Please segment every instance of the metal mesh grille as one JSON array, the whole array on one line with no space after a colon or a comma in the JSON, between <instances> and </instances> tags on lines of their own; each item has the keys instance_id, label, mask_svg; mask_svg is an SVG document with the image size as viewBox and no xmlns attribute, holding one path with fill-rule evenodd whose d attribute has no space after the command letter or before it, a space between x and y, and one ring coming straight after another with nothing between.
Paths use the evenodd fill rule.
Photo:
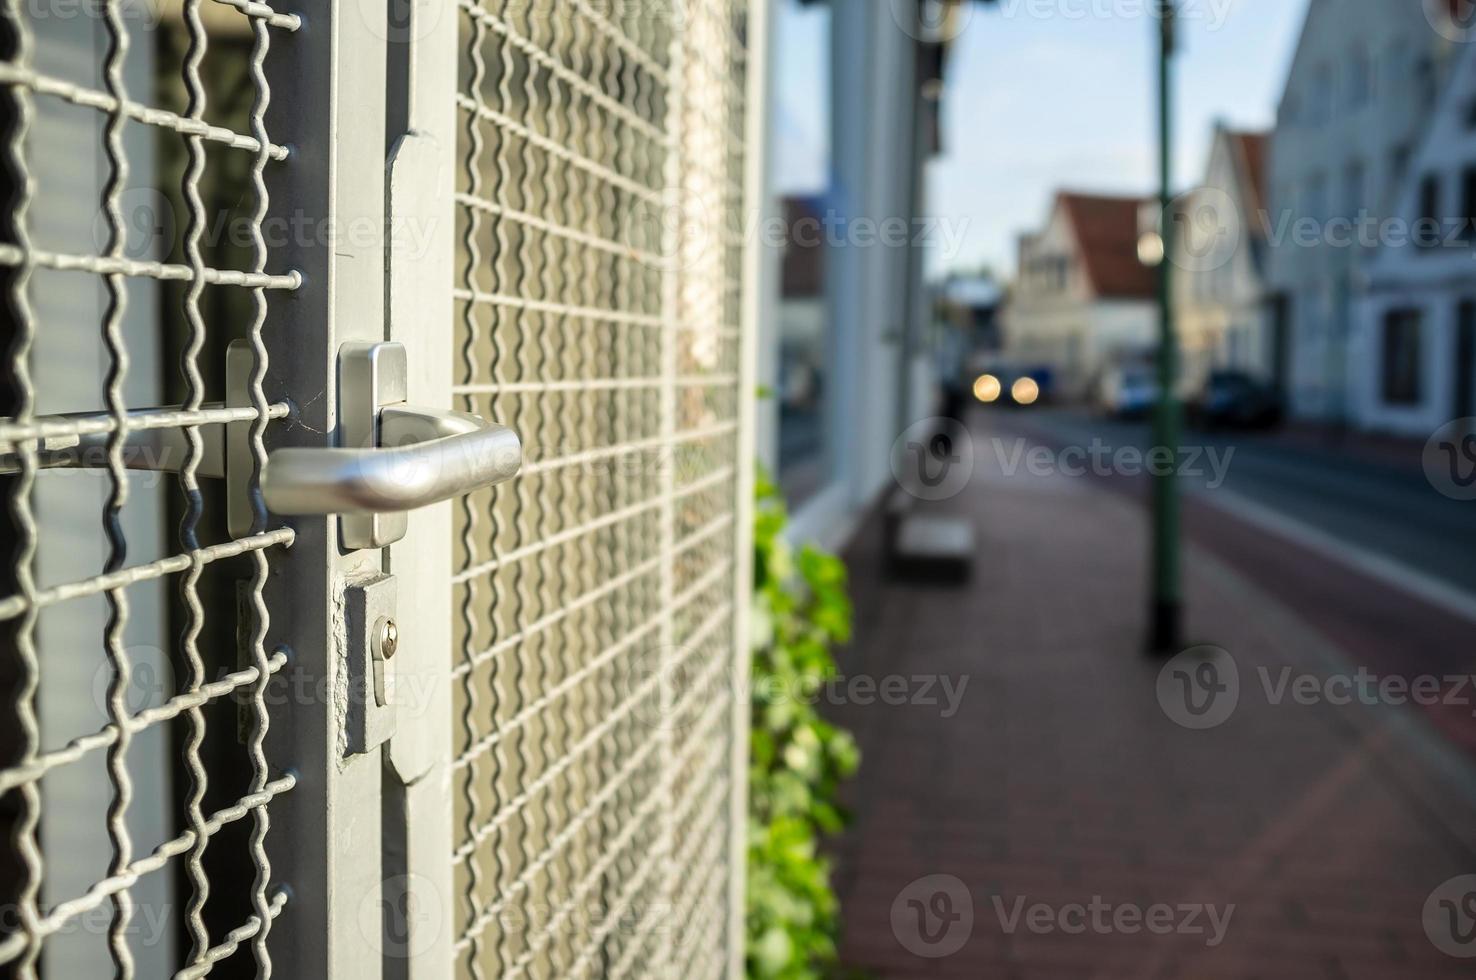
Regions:
<instances>
[{"instance_id":1,"label":"metal mesh grille","mask_svg":"<svg viewBox=\"0 0 1476 980\"><path fill-rule=\"evenodd\" d=\"M527 462L517 480L463 500L456 533L458 636L455 784L456 956L458 975L474 977L714 976L726 968L730 835L734 566L745 6L736 0L530 4L516 0L460 0L458 337L457 394L466 409L511 425L523 438Z\"/></svg>"},{"instance_id":2,"label":"metal mesh grille","mask_svg":"<svg viewBox=\"0 0 1476 980\"><path fill-rule=\"evenodd\" d=\"M245 0L142 7L122 0L60 9L7 0L0 25L0 104L6 201L0 208L0 262L7 348L0 386L0 454L8 548L0 606L0 752L0 826L8 916L0 940L0 964L22 978L71 971L47 954L108 906L104 956L119 978L150 972L164 962L181 977L202 977L229 959L237 972L269 976L268 932L286 897L269 891L271 872L264 846L270 802L295 784L292 776L272 777L263 748L269 721L264 691L286 656L264 648L270 616L261 595L273 557L292 544L292 531L270 527L259 489L264 430L287 406L268 403L262 387L268 360L260 332L272 294L298 287L294 273L272 274L262 229L269 203L263 175L288 155L271 141L263 118L271 97L264 70L274 36L297 30L298 19ZM250 428L252 528L239 536L226 533L219 481L202 480L230 422ZM90 538L107 542L96 574L48 581L47 549ZM141 931L133 893L163 880L178 897L180 928L160 909L174 932ZM102 512L83 528L49 517L51 488L74 487L94 483ZM251 366L246 396L228 409L218 398L224 342L233 337L249 345ZM99 623L100 667L91 687L71 669L91 652L39 640L46 631ZM91 870L50 815L91 822L109 844L105 866ZM141 678L132 631L165 618L168 580L177 628ZM51 799L74 769L93 779L103 805L95 812L63 812ZM82 341L62 359L79 383L61 384L54 369L38 384L37 349L71 331ZM68 713L37 711L44 698L52 705L97 705L102 723L87 730L57 731ZM172 510L179 530L150 541L129 532ZM157 793L167 798L160 821L141 822L135 811ZM183 403L167 409L129 399L138 387ZM146 443L175 456L150 460L139 439L150 432L169 436ZM91 881L75 894L62 894L61 875ZM39 469L80 464L96 471L38 475ZM160 597L134 617L130 606L143 591ZM229 871L245 883L212 890L212 880ZM97 158L101 177L64 164ZM55 217L86 204L80 227ZM158 475L129 472L140 468L175 472L161 492ZM101 350L98 382L88 381L90 356ZM100 322L83 322L94 290ZM60 403L89 385L92 398ZM74 156L47 157L60 143Z\"/></svg>"}]
</instances>

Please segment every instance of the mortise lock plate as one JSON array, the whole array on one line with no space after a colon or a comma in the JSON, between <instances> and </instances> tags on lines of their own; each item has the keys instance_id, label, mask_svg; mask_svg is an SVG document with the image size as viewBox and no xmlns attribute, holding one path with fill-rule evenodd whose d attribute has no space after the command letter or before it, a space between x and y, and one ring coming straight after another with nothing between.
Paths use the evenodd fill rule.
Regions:
<instances>
[{"instance_id":1,"label":"mortise lock plate","mask_svg":"<svg viewBox=\"0 0 1476 980\"><path fill-rule=\"evenodd\" d=\"M344 586L344 611L346 624L348 699L347 726L349 755L371 752L392 737L396 728L396 660L401 643L396 618L397 580L391 575L375 575L367 579L352 581Z\"/></svg>"}]
</instances>

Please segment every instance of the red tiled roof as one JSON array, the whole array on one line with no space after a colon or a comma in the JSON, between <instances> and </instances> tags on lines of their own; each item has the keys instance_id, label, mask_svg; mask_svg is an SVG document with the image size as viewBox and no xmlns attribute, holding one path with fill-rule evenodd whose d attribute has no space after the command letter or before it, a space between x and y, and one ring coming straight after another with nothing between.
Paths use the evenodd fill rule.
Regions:
<instances>
[{"instance_id":1,"label":"red tiled roof","mask_svg":"<svg viewBox=\"0 0 1476 980\"><path fill-rule=\"evenodd\" d=\"M1265 207L1266 195L1266 166L1269 135L1265 133L1245 132L1230 132L1246 169L1244 176L1247 182L1245 204L1250 217L1254 219L1256 214ZM1261 229L1261 222L1251 220L1253 228Z\"/></svg>"},{"instance_id":2,"label":"red tiled roof","mask_svg":"<svg viewBox=\"0 0 1476 980\"><path fill-rule=\"evenodd\" d=\"M1071 222L1080 251L1080 257L1093 292L1102 298L1150 298L1155 295L1156 281L1153 270L1140 263L1137 252L1139 210L1144 203L1143 198L1090 195L1063 191L1058 194L1058 202Z\"/></svg>"}]
</instances>

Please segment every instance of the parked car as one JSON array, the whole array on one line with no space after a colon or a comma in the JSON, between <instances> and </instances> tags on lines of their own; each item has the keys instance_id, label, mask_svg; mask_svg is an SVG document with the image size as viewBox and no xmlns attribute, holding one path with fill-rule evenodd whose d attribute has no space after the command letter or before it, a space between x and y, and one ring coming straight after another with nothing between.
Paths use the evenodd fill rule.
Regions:
<instances>
[{"instance_id":1,"label":"parked car","mask_svg":"<svg viewBox=\"0 0 1476 980\"><path fill-rule=\"evenodd\" d=\"M1095 394L1095 405L1098 411L1105 415L1121 419L1140 419L1150 414L1159 397L1159 386L1151 367L1143 365L1122 365L1107 369L1098 379Z\"/></svg>"},{"instance_id":2,"label":"parked car","mask_svg":"<svg viewBox=\"0 0 1476 980\"><path fill-rule=\"evenodd\" d=\"M1186 411L1190 423L1200 428L1267 428L1279 424L1284 415L1284 405L1279 392L1270 384L1243 371L1217 371L1210 374L1203 388L1186 403Z\"/></svg>"}]
</instances>

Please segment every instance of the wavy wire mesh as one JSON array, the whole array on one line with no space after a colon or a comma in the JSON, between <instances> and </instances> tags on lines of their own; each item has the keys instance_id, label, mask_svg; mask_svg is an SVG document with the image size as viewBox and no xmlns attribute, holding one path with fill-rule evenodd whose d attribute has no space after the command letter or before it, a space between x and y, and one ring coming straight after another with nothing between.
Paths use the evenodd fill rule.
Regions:
<instances>
[{"instance_id":1,"label":"wavy wire mesh","mask_svg":"<svg viewBox=\"0 0 1476 980\"><path fill-rule=\"evenodd\" d=\"M523 437L527 463L518 479L462 501L457 528L458 703L455 724L455 949L458 975L472 977L715 976L726 967L729 855L731 715L734 709L733 569L743 153L745 5L737 0L576 0L552 5L505 0L460 0L458 234L458 397L466 409L509 424Z\"/></svg>"},{"instance_id":2,"label":"wavy wire mesh","mask_svg":"<svg viewBox=\"0 0 1476 980\"><path fill-rule=\"evenodd\" d=\"M268 721L264 690L285 659L263 646L270 619L261 593L273 556L292 544L291 531L269 528L258 490L265 429L287 406L268 403L262 385L268 361L260 330L272 293L297 287L296 275L267 275L265 171L286 165L263 120L271 96L263 69L274 38L297 30L298 19L245 0L51 5L6 0L0 20L0 128L6 201L0 208L0 260L7 352L0 384L0 468L8 549L0 605L0 889L8 914L0 938L0 969L25 979L110 964L115 976L151 975L163 963L178 976L272 974L266 939L286 895L269 892L268 803L293 786L292 776L271 778L263 747ZM248 533L229 535L218 480L224 429L229 422L249 427L253 521ZM246 403L226 408L218 398L226 340L246 343L251 364ZM85 557L91 548L102 560L90 575L56 578L69 550ZM73 520L59 500L96 499L87 520ZM137 633L157 631L158 656L144 660ZM58 730L95 706L100 719L79 730ZM98 867L87 867L90 846L105 840ZM212 880L227 876L249 886L212 889ZM95 675L75 674L99 650ZM98 946L89 953L77 940L90 932ZM142 888L160 907L134 902ZM81 466L92 472L37 473Z\"/></svg>"}]
</instances>

